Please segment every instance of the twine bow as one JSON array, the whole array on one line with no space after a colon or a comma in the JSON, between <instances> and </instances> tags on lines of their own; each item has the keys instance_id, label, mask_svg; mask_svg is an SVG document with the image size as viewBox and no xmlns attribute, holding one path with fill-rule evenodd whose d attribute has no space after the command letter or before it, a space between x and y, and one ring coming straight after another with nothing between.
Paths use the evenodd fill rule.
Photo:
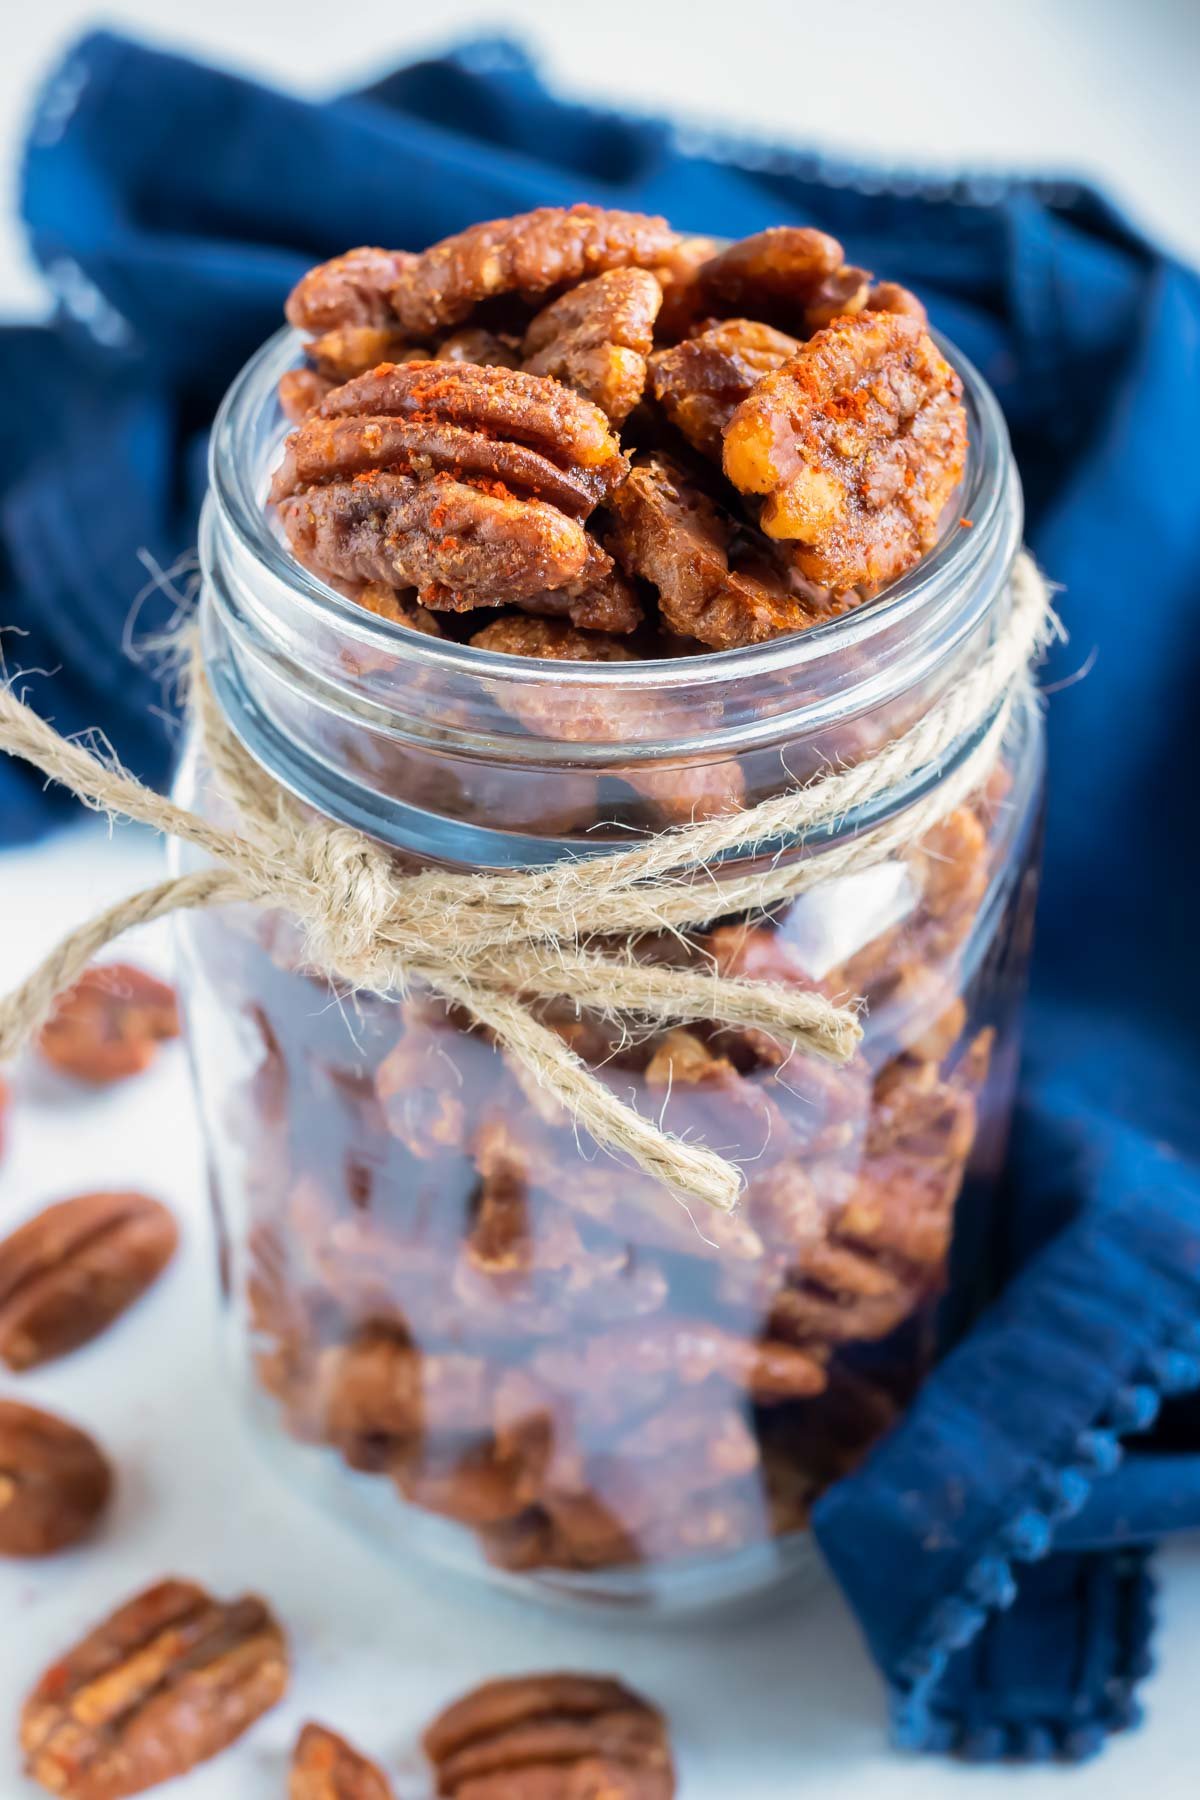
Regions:
<instances>
[{"instance_id":1,"label":"twine bow","mask_svg":"<svg viewBox=\"0 0 1200 1800\"><path fill-rule=\"evenodd\" d=\"M637 961L633 945L648 932L698 930L722 915L764 909L815 885L886 860L914 843L980 786L991 768L1015 707L1031 702L1029 661L1056 628L1047 585L1024 553L1013 566L1009 616L977 667L907 732L852 768L832 772L738 813L668 830L623 853L583 856L517 872L399 874L387 849L352 829L310 819L237 742L199 670L193 672L193 700L208 762L242 829L224 829L175 804L56 732L8 689L0 690L0 749L22 758L96 809L152 826L195 847L211 864L127 897L69 935L0 1006L0 1062L11 1056L43 1025L57 998L102 948L131 926L187 909L244 901L284 908L301 924L306 963L351 990L391 994L420 983L466 1011L602 1145L620 1152L679 1196L729 1211L740 1192L740 1171L722 1156L668 1132L614 1094L531 1008L539 1001L565 998L608 1019L641 1018L655 1025L712 1022L767 1031L804 1052L844 1063L862 1038L857 1013L818 994L722 975L714 967L662 968ZM895 817L821 852L718 879L712 866L725 856L799 841L804 834L827 829L920 771L936 769L975 731L976 747L923 797Z\"/></svg>"}]
</instances>

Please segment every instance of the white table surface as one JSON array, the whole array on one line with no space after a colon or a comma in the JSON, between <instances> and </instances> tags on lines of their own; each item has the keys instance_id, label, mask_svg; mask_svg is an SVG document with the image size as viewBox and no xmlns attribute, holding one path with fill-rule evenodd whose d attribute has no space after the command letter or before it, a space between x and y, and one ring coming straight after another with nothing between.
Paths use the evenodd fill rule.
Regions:
<instances>
[{"instance_id":1,"label":"white table surface","mask_svg":"<svg viewBox=\"0 0 1200 1800\"><path fill-rule=\"evenodd\" d=\"M272 1598L295 1646L294 1694L237 1749L170 1791L194 1800L263 1800L283 1794L285 1757L301 1718L319 1715L392 1764L409 1757L401 1800L423 1792L413 1740L430 1711L472 1682L503 1671L550 1665L616 1669L660 1700L673 1720L686 1800L958 1800L997 1793L1113 1800L1196 1795L1199 1732L1193 1680L1200 1623L1200 1553L1182 1544L1162 1556L1161 1670L1144 1688L1149 1723L1082 1770L973 1769L892 1754L884 1741L881 1688L836 1591L821 1587L800 1615L659 1630L580 1625L389 1567L281 1488L239 1433L216 1365L212 1252L198 1143L181 1053L171 1050L151 1074L106 1097L82 1096L24 1068L0 1182L0 1223L9 1224L49 1199L98 1184L137 1184L170 1200L185 1224L185 1250L157 1290L104 1341L50 1369L0 1386L74 1415L100 1434L121 1471L118 1502L99 1543L46 1564L0 1566L0 1800L35 1794L21 1779L9 1722L33 1675L94 1619L146 1581L170 1570L195 1576L226 1595L253 1586ZM437 9L356 0L352 30L342 8L221 0L184 10L176 0L118 0L107 18L314 93L437 39L504 21L541 44L550 74L564 89L684 112L902 165L1072 168L1097 175L1166 241L1200 259L1199 115L1193 87L1200 54L1200 9L1184 0L914 0L835 6L800 0L614 0L598 9L545 0L440 0ZM159 847L137 834L89 826L28 854L0 856L0 983L15 981L59 931L105 900L162 871ZM53 56L94 14L86 0L41 0L7 9L0 72L0 315L35 314L46 305L11 209L18 145L33 86ZM161 933L129 948L167 967L169 946Z\"/></svg>"},{"instance_id":2,"label":"white table surface","mask_svg":"<svg viewBox=\"0 0 1200 1800\"><path fill-rule=\"evenodd\" d=\"M400 1800L425 1793L415 1737L434 1709L473 1683L501 1672L550 1666L618 1671L665 1706L676 1734L683 1800L958 1800L1013 1790L1025 1800L1084 1794L1088 1800L1125 1800L1134 1790L1168 1800L1197 1794L1196 1636L1200 1623L1200 1545L1178 1545L1162 1556L1161 1668L1144 1689L1150 1722L1082 1770L973 1768L892 1753L884 1737L882 1689L839 1594L825 1581L794 1614L652 1627L572 1620L412 1569L399 1571L285 1489L264 1465L235 1416L217 1360L213 1252L196 1128L181 1050L168 1047L151 1073L106 1094L84 1093L27 1062L17 1069L9 1148L0 1163L0 1224L5 1230L46 1201L95 1186L135 1186L165 1198L185 1228L182 1255L151 1295L101 1341L42 1371L0 1381L0 1389L71 1415L99 1435L119 1469L118 1501L100 1540L45 1563L0 1565L0 1800L34 1794L22 1781L10 1721L35 1674L93 1621L147 1582L169 1571L197 1578L224 1596L255 1588L272 1600L294 1640L293 1694L235 1749L170 1790L189 1800L266 1800L284 1795L286 1755L303 1718L320 1716L401 1771ZM0 986L12 985L62 930L114 897L162 874L162 849L142 833L89 823L31 851L0 856ZM170 942L159 927L126 944L133 957L170 971Z\"/></svg>"}]
</instances>

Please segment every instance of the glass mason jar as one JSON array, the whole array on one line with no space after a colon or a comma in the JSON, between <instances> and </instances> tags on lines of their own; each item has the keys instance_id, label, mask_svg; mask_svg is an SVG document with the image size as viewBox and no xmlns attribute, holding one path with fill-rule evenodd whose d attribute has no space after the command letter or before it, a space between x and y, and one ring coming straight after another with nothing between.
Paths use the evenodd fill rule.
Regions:
<instances>
[{"instance_id":1,"label":"glass mason jar","mask_svg":"<svg viewBox=\"0 0 1200 1800\"><path fill-rule=\"evenodd\" d=\"M628 1604L693 1605L774 1583L806 1558L811 1503L895 1420L935 1355L987 1296L990 1212L1012 1100L1035 882L1042 752L1036 712L1019 713L987 785L901 857L818 885L763 917L727 917L691 938L642 941L637 952L866 999L865 1041L851 1065L835 1068L748 1029L616 1027L562 1000L540 1016L637 1108L742 1165L746 1195L734 1216L693 1209L596 1146L486 1035L428 993L347 995L307 968L287 917L238 907L188 916L181 925L186 1017L221 1235L221 1272L233 1367L258 1437L287 1476L387 1548L441 1559L529 1590ZM961 357L972 445L959 509L929 557L880 599L822 627L750 648L643 663L564 663L505 657L407 631L348 602L294 563L272 531L264 495L284 430L274 390L299 345L285 332L256 355L232 387L214 431L211 488L202 528L204 657L213 691L235 733L265 769L308 808L382 840L403 868L505 869L615 848L664 825L765 799L820 769L861 758L908 727L975 663L1004 619L1022 518L1018 483L996 402ZM978 735L829 838L774 847L774 858L808 858L913 804L969 755ZM223 807L194 741L181 768L179 798L216 818ZM716 881L747 872L744 857L715 868Z\"/></svg>"}]
</instances>

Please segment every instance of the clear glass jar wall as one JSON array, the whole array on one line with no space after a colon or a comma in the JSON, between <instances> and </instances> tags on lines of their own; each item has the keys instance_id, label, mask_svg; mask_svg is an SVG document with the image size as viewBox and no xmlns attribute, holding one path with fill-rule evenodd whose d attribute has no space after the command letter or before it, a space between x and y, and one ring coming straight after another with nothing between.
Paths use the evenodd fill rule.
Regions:
<instances>
[{"instance_id":1,"label":"clear glass jar wall","mask_svg":"<svg viewBox=\"0 0 1200 1800\"><path fill-rule=\"evenodd\" d=\"M892 863L817 885L763 919L726 918L689 941L644 941L637 952L866 999L863 1051L839 1069L746 1030L613 1028L561 1001L542 1015L624 1098L742 1165L746 1197L733 1218L694 1211L594 1146L502 1052L426 992L386 998L339 994L305 968L288 920L246 908L193 916L182 925L188 1031L218 1210L232 1362L259 1437L289 1476L388 1547L432 1555L535 1589L628 1603L691 1605L774 1582L802 1557L812 1501L860 1458L908 1401L935 1351L986 1293L992 1200L1011 1103L1035 880L1042 749L1037 715L1023 713L985 787ZM961 358L973 436L961 513L920 568L878 600L823 628L752 649L635 665L527 663L421 637L360 611L292 563L270 532L262 497L283 428L272 395L297 346L285 333L247 366L218 420L204 532L203 636L210 681L232 725L265 767L306 803L393 846L399 864L499 868L629 844L634 834L771 795L819 768L860 758L907 727L975 661L1002 621L1020 526L1020 495L996 404ZM901 810L952 772L975 738L842 830L848 835ZM180 778L187 803L220 813L194 744ZM820 857L828 841L779 847L783 856ZM943 1299L953 1249L954 1304Z\"/></svg>"}]
</instances>

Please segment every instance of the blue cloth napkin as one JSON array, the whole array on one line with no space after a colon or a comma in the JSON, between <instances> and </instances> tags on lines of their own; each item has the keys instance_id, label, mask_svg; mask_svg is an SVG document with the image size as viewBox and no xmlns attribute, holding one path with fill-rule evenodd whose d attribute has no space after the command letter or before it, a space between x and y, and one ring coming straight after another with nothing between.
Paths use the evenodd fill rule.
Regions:
<instances>
[{"instance_id":1,"label":"blue cloth napkin","mask_svg":"<svg viewBox=\"0 0 1200 1800\"><path fill-rule=\"evenodd\" d=\"M731 142L556 100L520 49L489 39L401 69L361 93L311 104L103 33L78 44L50 79L31 126L22 200L34 251L61 301L52 327L0 332L0 621L27 634L4 639L10 665L55 672L26 686L66 730L100 725L139 773L164 777L172 741L153 676L124 657L122 634L145 567L171 569L194 540L205 425L237 364L276 326L286 289L312 261L360 242L416 247L479 218L576 198L665 212L681 227L738 235L782 220L817 223L841 237L855 261L916 287L1001 396L1022 468L1033 548L1057 583L1071 639L1049 661L1051 771L1045 882L1019 1112L993 1256L996 1302L939 1364L904 1423L819 1505L816 1530L888 1683L898 1741L978 1757L1084 1755L1134 1716L1133 1686L1148 1666L1150 1545L1165 1532L1200 1526L1200 959L1195 952L1200 746L1200 285L1090 188L1060 181L917 181L760 144ZM67 804L11 764L0 769L0 834L10 844L43 831Z\"/></svg>"}]
</instances>

